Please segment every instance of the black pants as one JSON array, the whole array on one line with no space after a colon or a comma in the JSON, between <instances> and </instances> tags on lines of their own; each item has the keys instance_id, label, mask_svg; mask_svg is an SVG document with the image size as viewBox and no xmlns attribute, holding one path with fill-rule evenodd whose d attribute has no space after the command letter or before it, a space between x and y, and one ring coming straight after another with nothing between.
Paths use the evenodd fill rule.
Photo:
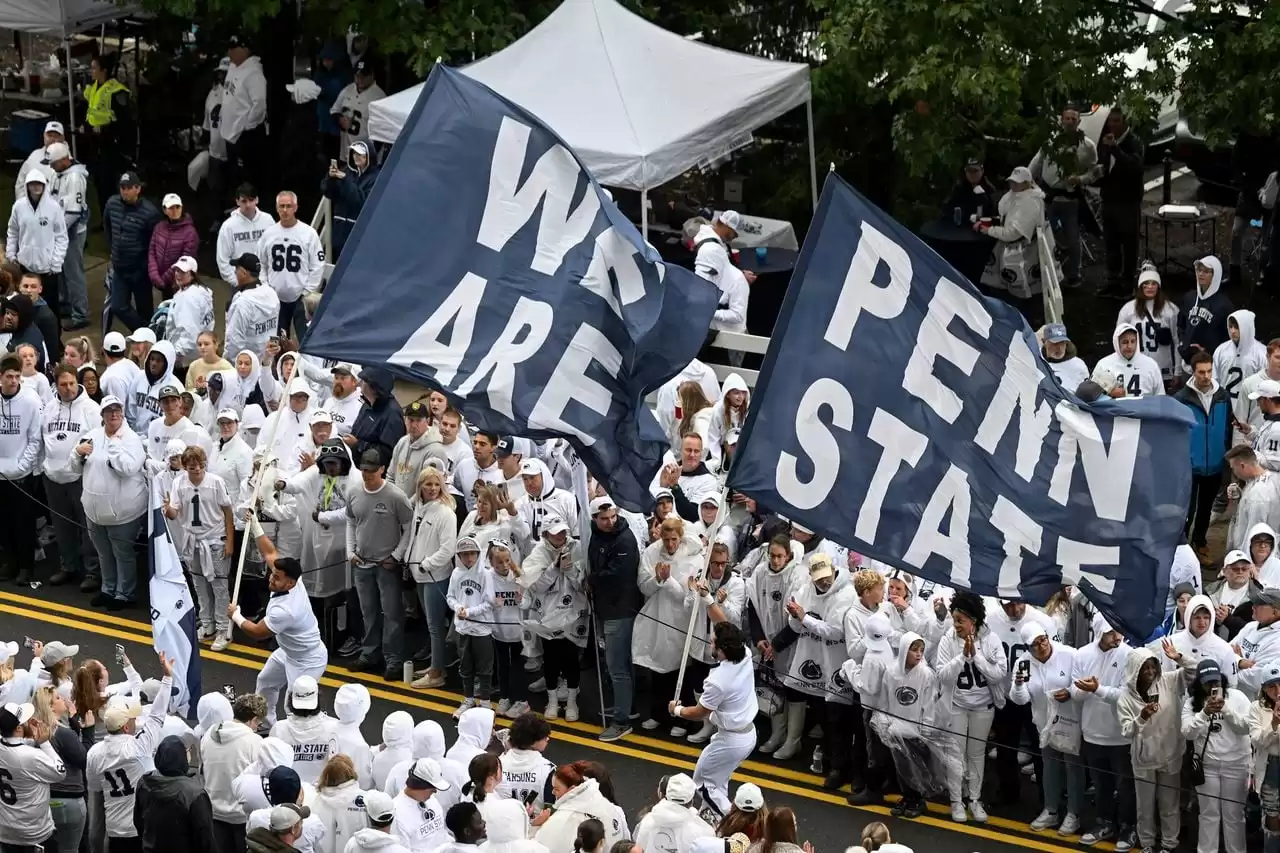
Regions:
<instances>
[{"instance_id":1,"label":"black pants","mask_svg":"<svg viewBox=\"0 0 1280 853\"><path fill-rule=\"evenodd\" d=\"M827 773L839 773L847 782L863 777L862 768L853 762L853 739L849 734L860 727L861 708L809 697L809 710L821 714L823 738L823 758Z\"/></svg>"},{"instance_id":2,"label":"black pants","mask_svg":"<svg viewBox=\"0 0 1280 853\"><path fill-rule=\"evenodd\" d=\"M107 138L102 134L98 134L95 149L87 166L96 192L100 221L107 201L118 192L118 181L126 166L126 161L121 155L114 141Z\"/></svg>"},{"instance_id":3,"label":"black pants","mask_svg":"<svg viewBox=\"0 0 1280 853\"><path fill-rule=\"evenodd\" d=\"M146 269L136 270L126 270L123 275L119 269L113 268L111 291L108 302L108 310L129 332L149 325L154 309L153 289Z\"/></svg>"},{"instance_id":4,"label":"black pants","mask_svg":"<svg viewBox=\"0 0 1280 853\"><path fill-rule=\"evenodd\" d=\"M34 558L37 545L36 522L36 505L31 497L33 478L25 477L14 481L0 479L0 515L4 520L0 525L0 554L14 572L32 572L34 568Z\"/></svg>"},{"instance_id":5,"label":"black pants","mask_svg":"<svg viewBox=\"0 0 1280 853\"><path fill-rule=\"evenodd\" d=\"M295 341L300 340L306 328L305 309L302 308L301 299L290 302L282 302L278 318L278 324L281 335L292 337Z\"/></svg>"},{"instance_id":6,"label":"black pants","mask_svg":"<svg viewBox=\"0 0 1280 853\"><path fill-rule=\"evenodd\" d=\"M646 670L649 674L649 719L653 719L663 725L674 725L675 723L668 710L669 703L673 698L678 675L677 671L666 673L658 673Z\"/></svg>"},{"instance_id":7,"label":"black pants","mask_svg":"<svg viewBox=\"0 0 1280 853\"><path fill-rule=\"evenodd\" d=\"M236 824L223 822L216 819L212 821L215 847L218 853L245 853L246 847L246 824Z\"/></svg>"},{"instance_id":8,"label":"black pants","mask_svg":"<svg viewBox=\"0 0 1280 853\"><path fill-rule=\"evenodd\" d=\"M233 194L239 185L247 182L253 185L262 199L270 198L270 190L264 183L267 173L268 146L265 124L251 130L244 131L235 143L227 143L229 171L233 177L229 183Z\"/></svg>"},{"instance_id":9,"label":"black pants","mask_svg":"<svg viewBox=\"0 0 1280 853\"><path fill-rule=\"evenodd\" d=\"M528 680L525 673L521 642L504 642L495 640L494 646L498 691L498 695L512 703L526 701L528 697Z\"/></svg>"},{"instance_id":10,"label":"black pants","mask_svg":"<svg viewBox=\"0 0 1280 853\"><path fill-rule=\"evenodd\" d=\"M1106 273L1109 284L1132 289L1136 281L1139 244L1139 227L1141 215L1141 201L1125 202L1103 200L1102 211Z\"/></svg>"},{"instance_id":11,"label":"black pants","mask_svg":"<svg viewBox=\"0 0 1280 853\"><path fill-rule=\"evenodd\" d=\"M703 684L711 669L710 665L690 656L688 660L681 689L680 701L682 706L689 707L697 704L697 694L701 693Z\"/></svg>"},{"instance_id":12,"label":"black pants","mask_svg":"<svg viewBox=\"0 0 1280 853\"><path fill-rule=\"evenodd\" d=\"M1207 529L1210 523L1214 502L1222 482L1223 476L1221 472L1211 475L1192 475L1192 487L1186 522L1186 532L1188 540L1193 547L1205 547L1207 540Z\"/></svg>"},{"instance_id":13,"label":"black pants","mask_svg":"<svg viewBox=\"0 0 1280 853\"><path fill-rule=\"evenodd\" d=\"M45 851L58 851L56 832L54 835L47 839L40 845L20 845L0 843L0 853L37 853L40 847L43 847Z\"/></svg>"},{"instance_id":14,"label":"black pants","mask_svg":"<svg viewBox=\"0 0 1280 853\"><path fill-rule=\"evenodd\" d=\"M870 724L871 711L865 709L861 706L860 697L855 692L855 736L852 749L852 777L851 784L856 792L864 786L876 792L883 792L891 782L895 773L892 755Z\"/></svg>"},{"instance_id":15,"label":"black pants","mask_svg":"<svg viewBox=\"0 0 1280 853\"><path fill-rule=\"evenodd\" d=\"M579 649L568 639L543 640L543 674L546 681L548 692L555 690L559 681L563 679L569 689L578 689L580 680Z\"/></svg>"},{"instance_id":16,"label":"black pants","mask_svg":"<svg viewBox=\"0 0 1280 853\"><path fill-rule=\"evenodd\" d=\"M1038 780L1043 778L1043 765L1039 748L1039 732L1034 725L1031 705L1022 705L1009 701L1004 707L996 709L992 725L992 734L997 746L997 756L995 760L995 768L1002 799L1006 804L1019 802L1021 787L1021 772L1017 757L1024 733L1027 738Z\"/></svg>"},{"instance_id":17,"label":"black pants","mask_svg":"<svg viewBox=\"0 0 1280 853\"><path fill-rule=\"evenodd\" d=\"M109 836L107 839L107 853L141 853L142 849L141 839L139 836L129 837L113 837Z\"/></svg>"}]
</instances>

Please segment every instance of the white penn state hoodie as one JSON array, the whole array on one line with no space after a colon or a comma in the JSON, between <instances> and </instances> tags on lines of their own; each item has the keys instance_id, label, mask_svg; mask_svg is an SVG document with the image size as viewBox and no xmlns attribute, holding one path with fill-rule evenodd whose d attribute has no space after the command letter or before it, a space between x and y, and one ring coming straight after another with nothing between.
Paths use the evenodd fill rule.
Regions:
<instances>
[{"instance_id":1,"label":"white penn state hoodie","mask_svg":"<svg viewBox=\"0 0 1280 853\"><path fill-rule=\"evenodd\" d=\"M21 480L37 470L42 446L41 434L42 420L41 416L42 404L35 392L20 386L18 392L12 396L0 395L0 477L10 480Z\"/></svg>"},{"instance_id":2,"label":"white penn state hoodie","mask_svg":"<svg viewBox=\"0 0 1280 853\"><path fill-rule=\"evenodd\" d=\"M221 278L233 287L237 285L233 261L245 253L256 254L258 245L267 228L275 223L274 216L259 209L252 218L246 217L237 207L220 226L217 240L216 257L219 274ZM228 348L227 352L236 351Z\"/></svg>"},{"instance_id":3,"label":"white penn state hoodie","mask_svg":"<svg viewBox=\"0 0 1280 853\"><path fill-rule=\"evenodd\" d=\"M42 421L44 450L43 473L52 482L62 484L70 483L80 479L84 467L72 456L73 447L86 435L101 424L99 405L88 396L82 387L78 387L76 397L69 403L65 403L56 395L44 405L41 417Z\"/></svg>"},{"instance_id":4,"label":"white penn state hoodie","mask_svg":"<svg viewBox=\"0 0 1280 853\"><path fill-rule=\"evenodd\" d=\"M1126 332L1132 332L1141 339L1141 334L1138 328L1131 323L1120 323L1116 328L1112 337L1114 353L1101 359L1094 368L1095 375L1100 370L1109 370L1116 378L1116 386L1124 389L1126 398L1161 395L1165 394L1163 379L1159 365L1150 357L1142 353L1140 343L1132 358L1126 359L1120 353L1120 337Z\"/></svg>"},{"instance_id":5,"label":"white penn state hoodie","mask_svg":"<svg viewBox=\"0 0 1280 853\"><path fill-rule=\"evenodd\" d=\"M1098 640L1112 628L1101 614L1095 614L1092 624L1094 641L1076 651L1069 690L1073 697L1081 701L1081 724L1083 741L1098 746L1123 746L1129 742L1121 731L1116 706L1125 689L1124 679L1126 663L1131 647L1123 641L1109 651L1102 651ZM1075 681L1090 678L1097 678L1098 686L1095 692L1082 691L1075 686Z\"/></svg>"},{"instance_id":6,"label":"white penn state hoodie","mask_svg":"<svg viewBox=\"0 0 1280 853\"><path fill-rule=\"evenodd\" d=\"M1229 314L1228 321L1234 320L1239 330L1238 343L1229 339L1217 347L1213 354L1214 379L1227 391L1235 417L1241 423L1249 423L1256 410L1259 421L1262 416L1255 402L1249 400L1246 391L1243 387L1244 380L1264 370L1267 363L1267 347L1255 338L1256 318L1254 312L1241 308ZM1246 438L1237 429L1233 434L1233 443L1242 443Z\"/></svg>"}]
</instances>

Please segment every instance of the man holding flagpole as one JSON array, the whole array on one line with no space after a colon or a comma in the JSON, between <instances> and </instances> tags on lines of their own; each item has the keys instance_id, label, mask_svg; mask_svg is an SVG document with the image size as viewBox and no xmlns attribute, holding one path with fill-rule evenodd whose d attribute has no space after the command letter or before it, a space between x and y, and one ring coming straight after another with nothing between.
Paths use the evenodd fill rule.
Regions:
<instances>
[{"instance_id":1,"label":"man holding flagpole","mask_svg":"<svg viewBox=\"0 0 1280 853\"><path fill-rule=\"evenodd\" d=\"M254 622L244 617L237 603L228 604L228 614L235 625L253 640L260 641L274 636L277 646L265 663L256 680L255 692L267 699L269 724L275 724L280 691L302 676L310 676L318 681L324 674L327 664L327 654L311 604L301 579L302 567L298 559L279 556L270 538L266 536L255 514L251 510L248 516L248 528L269 571L268 584L271 595L262 621Z\"/></svg>"}]
</instances>

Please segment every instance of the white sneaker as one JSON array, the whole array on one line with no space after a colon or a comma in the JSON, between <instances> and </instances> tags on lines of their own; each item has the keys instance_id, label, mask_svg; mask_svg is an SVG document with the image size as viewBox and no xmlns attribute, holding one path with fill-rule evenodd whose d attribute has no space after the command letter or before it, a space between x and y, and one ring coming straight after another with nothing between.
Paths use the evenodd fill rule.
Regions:
<instances>
[{"instance_id":1,"label":"white sneaker","mask_svg":"<svg viewBox=\"0 0 1280 853\"><path fill-rule=\"evenodd\" d=\"M531 672L539 672L542 668L542 658L529 658L525 660L524 669Z\"/></svg>"},{"instance_id":2,"label":"white sneaker","mask_svg":"<svg viewBox=\"0 0 1280 853\"><path fill-rule=\"evenodd\" d=\"M987 754L987 758L994 761L997 756L997 748L991 748Z\"/></svg>"},{"instance_id":3,"label":"white sneaker","mask_svg":"<svg viewBox=\"0 0 1280 853\"><path fill-rule=\"evenodd\" d=\"M502 698L498 703L496 707L497 713L501 715L506 716L511 707L512 704L510 700L506 698Z\"/></svg>"},{"instance_id":4,"label":"white sneaker","mask_svg":"<svg viewBox=\"0 0 1280 853\"><path fill-rule=\"evenodd\" d=\"M981 802L975 799L969 803L969 811L975 822L982 823L986 823L989 818Z\"/></svg>"},{"instance_id":5,"label":"white sneaker","mask_svg":"<svg viewBox=\"0 0 1280 853\"><path fill-rule=\"evenodd\" d=\"M524 701L520 701L513 704L502 714L510 719L514 719L522 715L531 711L529 704Z\"/></svg>"},{"instance_id":6,"label":"white sneaker","mask_svg":"<svg viewBox=\"0 0 1280 853\"><path fill-rule=\"evenodd\" d=\"M1057 831L1060 836L1069 836L1077 834L1080 828L1080 819L1074 814L1068 813L1063 820Z\"/></svg>"},{"instance_id":7,"label":"white sneaker","mask_svg":"<svg viewBox=\"0 0 1280 853\"><path fill-rule=\"evenodd\" d=\"M217 634L214 639L210 647L211 651L218 652L226 650L230 644L231 641L229 636L224 634Z\"/></svg>"},{"instance_id":8,"label":"white sneaker","mask_svg":"<svg viewBox=\"0 0 1280 853\"><path fill-rule=\"evenodd\" d=\"M476 707L476 699L468 697L464 699L453 713L453 718L457 719L469 709Z\"/></svg>"},{"instance_id":9,"label":"white sneaker","mask_svg":"<svg viewBox=\"0 0 1280 853\"><path fill-rule=\"evenodd\" d=\"M656 719L646 719L641 723L641 728L647 731L653 731L658 729L661 725Z\"/></svg>"},{"instance_id":10,"label":"white sneaker","mask_svg":"<svg viewBox=\"0 0 1280 853\"><path fill-rule=\"evenodd\" d=\"M707 719L698 731L688 736L687 741L692 744L702 744L708 742L716 730L716 727Z\"/></svg>"},{"instance_id":11,"label":"white sneaker","mask_svg":"<svg viewBox=\"0 0 1280 853\"><path fill-rule=\"evenodd\" d=\"M1058 816L1056 812L1045 809L1039 816L1030 823L1030 829L1034 831L1042 831L1058 825Z\"/></svg>"},{"instance_id":12,"label":"white sneaker","mask_svg":"<svg viewBox=\"0 0 1280 853\"><path fill-rule=\"evenodd\" d=\"M569 696L569 689L565 680L561 679L557 685L556 693L561 703L566 702Z\"/></svg>"},{"instance_id":13,"label":"white sneaker","mask_svg":"<svg viewBox=\"0 0 1280 853\"><path fill-rule=\"evenodd\" d=\"M548 696L548 700L546 708L543 715L545 720L555 720L559 718L560 711L559 706L559 699L555 692L551 692Z\"/></svg>"},{"instance_id":14,"label":"white sneaker","mask_svg":"<svg viewBox=\"0 0 1280 853\"><path fill-rule=\"evenodd\" d=\"M683 738L687 736L688 730L681 726L674 726L670 732L671 737L676 738Z\"/></svg>"},{"instance_id":15,"label":"white sneaker","mask_svg":"<svg viewBox=\"0 0 1280 853\"><path fill-rule=\"evenodd\" d=\"M1032 756L1025 752L1020 751L1017 755L1017 763L1021 766L1031 764L1033 760Z\"/></svg>"},{"instance_id":16,"label":"white sneaker","mask_svg":"<svg viewBox=\"0 0 1280 853\"><path fill-rule=\"evenodd\" d=\"M577 702L578 698L578 689L573 689L568 691L568 696L565 702L564 719L568 722L576 722L580 719L579 710Z\"/></svg>"},{"instance_id":17,"label":"white sneaker","mask_svg":"<svg viewBox=\"0 0 1280 853\"><path fill-rule=\"evenodd\" d=\"M545 692L547 688L545 678L540 677L535 681L529 684L528 687L529 692Z\"/></svg>"},{"instance_id":18,"label":"white sneaker","mask_svg":"<svg viewBox=\"0 0 1280 853\"><path fill-rule=\"evenodd\" d=\"M965 807L962 802L953 802L951 805L951 817L954 822L963 823L967 822L967 815Z\"/></svg>"},{"instance_id":19,"label":"white sneaker","mask_svg":"<svg viewBox=\"0 0 1280 853\"><path fill-rule=\"evenodd\" d=\"M198 631L197 638L199 642L208 642L215 638L217 634L216 630L211 626L207 627L201 626Z\"/></svg>"},{"instance_id":20,"label":"white sneaker","mask_svg":"<svg viewBox=\"0 0 1280 853\"><path fill-rule=\"evenodd\" d=\"M1034 764L1028 763L1021 766L1020 770L1023 776L1034 777L1035 773Z\"/></svg>"}]
</instances>

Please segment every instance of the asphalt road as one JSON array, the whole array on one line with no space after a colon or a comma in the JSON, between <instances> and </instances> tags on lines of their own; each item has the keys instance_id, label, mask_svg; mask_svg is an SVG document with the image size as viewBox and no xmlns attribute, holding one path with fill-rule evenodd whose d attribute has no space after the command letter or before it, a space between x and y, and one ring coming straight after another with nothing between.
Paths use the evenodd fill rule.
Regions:
<instances>
[{"instance_id":1,"label":"asphalt road","mask_svg":"<svg viewBox=\"0 0 1280 853\"><path fill-rule=\"evenodd\" d=\"M781 763L761 755L743 766L734 781L753 781L764 789L769 805L788 805L799 814L802 840L807 838L819 851L843 851L858 840L862 826L873 820L887 821L895 840L910 846L919 853L1012 853L1017 847L1055 853L1076 849L1075 840L1028 832L1024 823L995 817L985 826L953 824L942 805L932 804L927 815L914 821L891 818L886 807L854 808L844 803L845 792L823 792L816 777L798 762ZM81 645L80 659L95 657L107 663L114 659L114 644L122 643L144 677L157 673L150 649L150 628L143 608L112 615L87 607L87 596L66 588L32 590L10 587L0 590L0 639L21 641L27 635L47 642L56 639ZM589 712L595 701L593 691L583 698L583 723L556 722L548 756L557 764L583 758L601 761L611 769L618 795L634 826L635 814L654 799L658 779L665 774L691 771L700 748L668 738L634 734L611 745L596 741L598 712ZM382 719L393 710L407 710L418 720L430 718L439 721L451 738L455 728L449 715L462 697L448 690L418 691L331 664L322 684L326 706L341 683L357 681L367 684L374 702L363 729L368 742L378 744ZM202 649L203 691L216 690L229 683L239 692L249 692L267 651L251 644L235 643L224 654ZM594 674L583 672L584 695L589 682L594 688Z\"/></svg>"}]
</instances>

